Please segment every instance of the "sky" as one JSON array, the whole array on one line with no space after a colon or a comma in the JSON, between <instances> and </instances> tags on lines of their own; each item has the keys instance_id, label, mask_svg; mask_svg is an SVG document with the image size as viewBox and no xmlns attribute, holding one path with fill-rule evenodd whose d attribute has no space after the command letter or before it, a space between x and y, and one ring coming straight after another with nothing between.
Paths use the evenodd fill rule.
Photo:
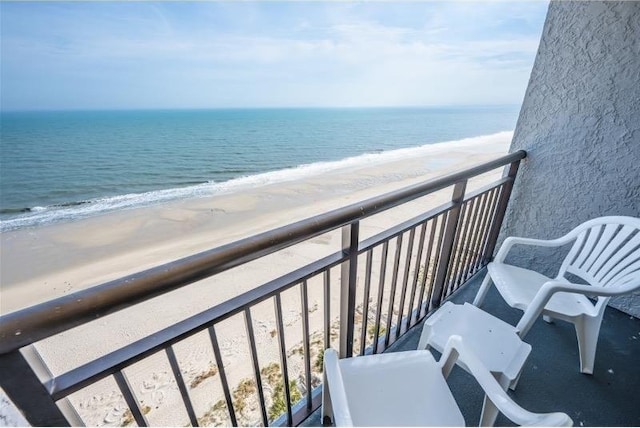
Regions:
<instances>
[{"instance_id":1,"label":"sky","mask_svg":"<svg viewBox=\"0 0 640 428\"><path fill-rule=\"evenodd\" d=\"M442 2L250 2L200 2L1 2L0 107L4 110L31 110L175 108L308 107L429 106L521 104L539 43L548 1Z\"/></svg>"}]
</instances>

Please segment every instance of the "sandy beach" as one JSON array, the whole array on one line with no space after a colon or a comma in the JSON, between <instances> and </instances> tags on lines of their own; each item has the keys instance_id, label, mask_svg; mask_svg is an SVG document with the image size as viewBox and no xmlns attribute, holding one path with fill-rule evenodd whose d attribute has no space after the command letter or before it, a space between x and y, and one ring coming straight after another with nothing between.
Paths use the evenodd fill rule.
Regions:
<instances>
[{"instance_id":1,"label":"sandy beach","mask_svg":"<svg viewBox=\"0 0 640 428\"><path fill-rule=\"evenodd\" d=\"M0 312L4 314L196 253L330 210L495 158L507 152L512 133L506 132L487 137L436 145L420 154L409 151L395 158L323 174L210 197L177 201L154 206L120 211L66 223L6 232L0 235L2 270ZM334 231L253 262L48 339L36 345L53 374L57 375L255 287L339 249L339 231ZM198 415L207 424L227 424L224 407L219 400L223 397L208 336L202 332L174 347ZM172 410L181 398L164 353L159 353L129 368L126 373L152 424L182 426L189 422L185 412ZM217 327L226 372L234 392L246 388L246 410L241 413L240 424L259 423L255 387L244 381L252 376L245 325L242 317L234 317ZM88 425L122 425L130 422L130 415L113 379L106 379L71 396L70 400ZM268 301L252 309L260 363L267 371L279 362L273 303ZM289 373L303 373L303 361L297 350L302 339L300 297L298 286L283 294L285 334L289 356ZM421 201L394 209L362 222L362 236L367 237L441 203L450 198L450 188ZM311 332L321 332L324 305L321 284L311 281L309 287ZM278 376L264 371L265 386L274 394L266 394L269 406L277 395ZM496 171L471 182L470 188L477 187L502 172ZM320 335L313 333L310 341L320 343L311 352L315 362L321 347ZM337 329L338 293L333 293L331 307ZM338 285L339 273L332 272L333 285Z\"/></svg>"}]
</instances>

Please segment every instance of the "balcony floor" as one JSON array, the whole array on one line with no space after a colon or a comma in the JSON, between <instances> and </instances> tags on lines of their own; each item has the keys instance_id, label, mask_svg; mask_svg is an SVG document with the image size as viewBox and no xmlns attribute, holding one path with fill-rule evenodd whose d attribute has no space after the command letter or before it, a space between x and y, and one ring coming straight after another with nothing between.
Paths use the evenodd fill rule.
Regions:
<instances>
[{"instance_id":1,"label":"balcony floor","mask_svg":"<svg viewBox=\"0 0 640 428\"><path fill-rule=\"evenodd\" d=\"M564 411L574 420L574 426L640 426L640 320L609 307L605 311L599 339L593 376L579 373L579 361L576 335L572 324L560 321L548 325L540 318L524 339L533 347L516 391L508 391L516 402L528 410L536 412ZM470 375L456 366L449 378L448 382L465 418L467 426L478 426L483 396L482 390ZM519 321L522 312L507 306L493 286L483 305L483 309L514 325ZM411 330L389 348L388 352L393 352L416 349L421 330L421 324ZM450 300L456 303L472 301L484 276L483 270ZM302 426L321 426L320 409L304 422ZM514 426L509 420L500 414L495 426Z\"/></svg>"}]
</instances>

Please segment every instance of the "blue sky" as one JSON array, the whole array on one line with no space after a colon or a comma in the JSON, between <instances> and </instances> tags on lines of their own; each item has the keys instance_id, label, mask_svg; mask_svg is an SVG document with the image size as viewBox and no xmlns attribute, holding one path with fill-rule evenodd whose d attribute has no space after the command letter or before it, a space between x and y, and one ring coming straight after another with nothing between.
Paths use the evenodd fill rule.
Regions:
<instances>
[{"instance_id":1,"label":"blue sky","mask_svg":"<svg viewBox=\"0 0 640 428\"><path fill-rule=\"evenodd\" d=\"M270 107L291 107L519 104L522 100L539 42L548 2L380 2L362 3L340 2L136 2L132 3L88 2L0 3L1 25L1 106L3 110Z\"/></svg>"}]
</instances>

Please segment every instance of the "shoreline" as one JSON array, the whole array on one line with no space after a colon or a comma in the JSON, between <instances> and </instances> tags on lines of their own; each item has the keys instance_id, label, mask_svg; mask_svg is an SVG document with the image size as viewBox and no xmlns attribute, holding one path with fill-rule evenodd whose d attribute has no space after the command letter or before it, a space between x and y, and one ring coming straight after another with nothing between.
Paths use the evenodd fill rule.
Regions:
<instances>
[{"instance_id":1,"label":"shoreline","mask_svg":"<svg viewBox=\"0 0 640 428\"><path fill-rule=\"evenodd\" d=\"M48 226L55 224L61 224L116 212L155 206L193 199L210 198L248 191L260 187L287 183L300 180L311 179L316 176L360 169L418 156L439 155L452 150L473 150L475 146L485 144L490 141L498 141L513 133L505 131L496 133L411 147L395 149L379 152L364 153L332 161L322 161L242 176L219 182L203 182L189 186L157 189L141 193L129 193L110 196L98 196L87 199L67 200L53 205L41 206L35 202L31 207L13 208L14 211L24 213L18 217L4 218L0 215L0 233ZM441 167L447 166L448 159L440 159Z\"/></svg>"},{"instance_id":2,"label":"shoreline","mask_svg":"<svg viewBox=\"0 0 640 428\"><path fill-rule=\"evenodd\" d=\"M374 196L391 191L506 153L511 135L503 132L501 140L470 146L463 141L452 148L440 143L421 157L414 157L412 149L403 149L405 153L390 160L352 168L344 168L302 179L264 185L232 193L166 202L155 205L110 212L78 220L10 231L0 233L3 267L0 279L3 294L0 313L6 313L174 260ZM40 294L32 302L29 295ZM104 266L86 270L90 266Z\"/></svg>"}]
</instances>

